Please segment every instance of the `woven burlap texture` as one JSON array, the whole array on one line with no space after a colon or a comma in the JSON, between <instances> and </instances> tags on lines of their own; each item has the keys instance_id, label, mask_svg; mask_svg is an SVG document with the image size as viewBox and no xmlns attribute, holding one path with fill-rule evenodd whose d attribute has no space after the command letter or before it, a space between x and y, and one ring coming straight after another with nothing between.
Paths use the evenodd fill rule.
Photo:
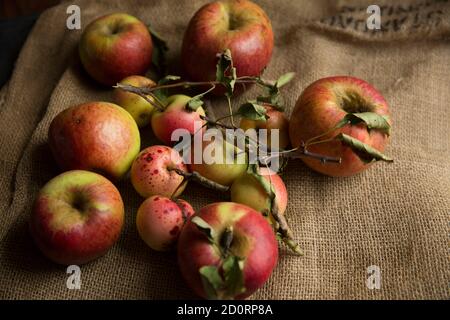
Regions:
<instances>
[{"instance_id":1,"label":"woven burlap texture","mask_svg":"<svg viewBox=\"0 0 450 320\"><path fill-rule=\"evenodd\" d=\"M352 75L369 81L384 95L390 106L394 123L391 143L386 152L396 160L393 164L377 163L369 170L350 178L331 178L314 173L297 160L291 161L283 175L289 192L287 217L305 254L304 258L293 256L281 245L279 264L267 284L251 297L257 299L420 299L431 298L446 299L450 298L449 229L450 207L450 89L449 1L413 1L391 6L382 6L382 31L366 31L365 25L367 2L291 1L257 1L267 12L273 23L275 38L274 54L264 76L269 79L288 71L297 72L295 80L285 88L285 98L289 114L302 90L314 80L330 75ZM104 257L81 267L81 290L68 290L66 269L45 259L35 247L28 233L27 220L37 191L59 172L50 154L46 138L49 124L56 114L69 106L93 100L111 100L111 90L99 87L86 76L77 58L76 47L82 31L66 29L67 5L75 3L81 7L83 29L93 18L110 12L125 11L148 23L168 40L171 72L177 72L182 37L190 17L206 1L156 1L69 1L44 12L34 27L23 48L7 87L1 89L0 134L0 298L117 299L195 298L183 282L177 267L175 253L157 253L146 247L137 234L134 221L137 208L142 201L127 180L118 183L126 208L126 225L119 241ZM228 198L191 183L183 195L197 210L206 204ZM367 268L372 265L380 266L382 288L371 290L366 286ZM150 128L142 129L143 147L155 142ZM215 114L226 111L224 100L218 99L210 104ZM255 94L253 89L235 100L236 104Z\"/></svg>"}]
</instances>

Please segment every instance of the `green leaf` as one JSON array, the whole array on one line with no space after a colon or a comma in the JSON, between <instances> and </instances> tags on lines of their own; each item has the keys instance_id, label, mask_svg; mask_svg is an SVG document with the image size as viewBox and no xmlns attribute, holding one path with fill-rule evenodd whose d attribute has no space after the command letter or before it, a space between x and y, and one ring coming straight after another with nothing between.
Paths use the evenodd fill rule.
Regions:
<instances>
[{"instance_id":1,"label":"green leaf","mask_svg":"<svg viewBox=\"0 0 450 320\"><path fill-rule=\"evenodd\" d=\"M247 169L247 174L248 174L252 175L263 188L265 192L266 192L270 199L270 212L272 212L272 204L276 196L274 188L272 184L259 173L259 166L256 164L249 164L248 168Z\"/></svg>"},{"instance_id":2,"label":"green leaf","mask_svg":"<svg viewBox=\"0 0 450 320\"><path fill-rule=\"evenodd\" d=\"M393 162L393 159L385 155L379 151L364 143L359 140L352 137L343 133L341 133L336 136L336 139L341 141L352 149L358 156L363 162L368 163L375 161L379 161L380 160L388 162Z\"/></svg>"},{"instance_id":3,"label":"green leaf","mask_svg":"<svg viewBox=\"0 0 450 320\"><path fill-rule=\"evenodd\" d=\"M181 79L181 77L174 75L166 75L165 77L161 78L158 82L158 86L164 85L167 84L172 81L176 81ZM165 101L169 95L169 93L168 89L157 89L159 90L155 90L154 93L160 101Z\"/></svg>"},{"instance_id":4,"label":"green leaf","mask_svg":"<svg viewBox=\"0 0 450 320\"><path fill-rule=\"evenodd\" d=\"M248 101L240 106L237 112L237 113L243 117L251 120L262 121L266 121L267 119L266 112L266 108L255 101Z\"/></svg>"},{"instance_id":5,"label":"green leaf","mask_svg":"<svg viewBox=\"0 0 450 320\"><path fill-rule=\"evenodd\" d=\"M216 65L216 81L221 83L226 89L226 96L231 97L234 91L234 87L237 78L236 69L233 65L233 62L230 49L226 49L224 52L219 55L218 61Z\"/></svg>"},{"instance_id":6,"label":"green leaf","mask_svg":"<svg viewBox=\"0 0 450 320\"><path fill-rule=\"evenodd\" d=\"M289 72L285 74L284 74L278 78L277 82L276 80L275 86L278 88L280 88L288 83L295 77L295 73L293 72Z\"/></svg>"},{"instance_id":7,"label":"green leaf","mask_svg":"<svg viewBox=\"0 0 450 320\"><path fill-rule=\"evenodd\" d=\"M186 106L187 106L187 108L193 111L195 111L205 103L202 100L204 96L215 88L215 86L214 84L211 88L206 91L191 98L188 102Z\"/></svg>"},{"instance_id":8,"label":"green leaf","mask_svg":"<svg viewBox=\"0 0 450 320\"><path fill-rule=\"evenodd\" d=\"M199 216L194 216L191 220L197 227L200 231L201 231L207 236L208 240L210 243L214 243L215 232L211 225L209 224Z\"/></svg>"},{"instance_id":9,"label":"green leaf","mask_svg":"<svg viewBox=\"0 0 450 320\"><path fill-rule=\"evenodd\" d=\"M152 54L152 63L155 68L160 76L165 75L167 68L166 53L169 49L167 43L157 32L152 29L150 25L147 26L152 38L153 47Z\"/></svg>"},{"instance_id":10,"label":"green leaf","mask_svg":"<svg viewBox=\"0 0 450 320\"><path fill-rule=\"evenodd\" d=\"M176 75L166 75L158 81L158 85L164 85L172 81L176 81L181 79L181 77Z\"/></svg>"},{"instance_id":11,"label":"green leaf","mask_svg":"<svg viewBox=\"0 0 450 320\"><path fill-rule=\"evenodd\" d=\"M245 292L246 290L244 283L244 277L243 273L244 265L244 259L231 255L225 259L222 266L224 275L226 296L232 298Z\"/></svg>"},{"instance_id":12,"label":"green leaf","mask_svg":"<svg viewBox=\"0 0 450 320\"><path fill-rule=\"evenodd\" d=\"M205 292L208 299L219 299L219 291L223 288L224 284L222 277L220 276L218 268L215 266L202 266L199 270L203 287Z\"/></svg>"},{"instance_id":13,"label":"green leaf","mask_svg":"<svg viewBox=\"0 0 450 320\"><path fill-rule=\"evenodd\" d=\"M389 135L390 133L389 117L384 115L380 115L376 113L372 112L365 112L361 113L347 113L343 119L337 124L336 128L340 128L348 124L354 125L358 124L362 122L367 126L368 130L376 129Z\"/></svg>"}]
</instances>

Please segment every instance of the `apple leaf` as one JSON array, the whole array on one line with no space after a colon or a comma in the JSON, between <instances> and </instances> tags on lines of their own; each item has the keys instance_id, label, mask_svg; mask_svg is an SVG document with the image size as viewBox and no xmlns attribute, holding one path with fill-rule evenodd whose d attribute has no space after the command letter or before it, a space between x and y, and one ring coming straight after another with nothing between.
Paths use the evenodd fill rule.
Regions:
<instances>
[{"instance_id":1,"label":"apple leaf","mask_svg":"<svg viewBox=\"0 0 450 320\"><path fill-rule=\"evenodd\" d=\"M211 225L209 224L199 216L194 216L191 220L197 227L200 231L201 231L206 235L208 240L210 243L214 243L215 232Z\"/></svg>"},{"instance_id":2,"label":"apple leaf","mask_svg":"<svg viewBox=\"0 0 450 320\"><path fill-rule=\"evenodd\" d=\"M193 111L195 111L204 104L203 100L202 100L204 96L215 88L215 86L214 84L211 88L206 91L191 98L188 102L186 106L187 106L187 108Z\"/></svg>"},{"instance_id":3,"label":"apple leaf","mask_svg":"<svg viewBox=\"0 0 450 320\"><path fill-rule=\"evenodd\" d=\"M157 84L159 86L167 84L172 81L177 81L181 79L181 77L174 75L166 75L166 76L160 79ZM159 90L155 90L154 93L159 100L164 101L166 100L169 94L169 93L168 89L157 89Z\"/></svg>"},{"instance_id":4,"label":"apple leaf","mask_svg":"<svg viewBox=\"0 0 450 320\"><path fill-rule=\"evenodd\" d=\"M362 122L367 126L368 130L376 129L381 131L390 136L390 125L388 121L389 117L385 115L380 115L376 113L372 112L364 112L362 113L347 113L344 117L336 126L336 128L341 128L347 124L354 125L358 124Z\"/></svg>"},{"instance_id":5,"label":"apple leaf","mask_svg":"<svg viewBox=\"0 0 450 320\"><path fill-rule=\"evenodd\" d=\"M245 118L252 120L261 121L265 121L267 120L266 109L265 107L257 103L258 102L253 100L245 103L241 105L237 112L240 115Z\"/></svg>"},{"instance_id":6,"label":"apple leaf","mask_svg":"<svg viewBox=\"0 0 450 320\"><path fill-rule=\"evenodd\" d=\"M169 50L167 43L159 34L152 29L149 24L147 27L151 36L153 45L152 56L152 64L155 68L158 74L161 76L166 74L167 70L166 52Z\"/></svg>"},{"instance_id":7,"label":"apple leaf","mask_svg":"<svg viewBox=\"0 0 450 320\"><path fill-rule=\"evenodd\" d=\"M220 276L218 268L215 266L204 266L199 269L199 271L203 287L206 295L208 299L219 299L219 292L224 285L224 282L221 276Z\"/></svg>"},{"instance_id":8,"label":"apple leaf","mask_svg":"<svg viewBox=\"0 0 450 320\"><path fill-rule=\"evenodd\" d=\"M222 84L226 89L226 93L225 93L228 97L232 96L234 90L234 86L237 78L236 69L233 65L233 62L230 49L226 49L224 52L218 55L218 61L216 67L216 81Z\"/></svg>"},{"instance_id":9,"label":"apple leaf","mask_svg":"<svg viewBox=\"0 0 450 320\"><path fill-rule=\"evenodd\" d=\"M293 72L288 72L288 73L281 75L276 82L275 85L278 88L280 88L288 83L295 77L295 73Z\"/></svg>"},{"instance_id":10,"label":"apple leaf","mask_svg":"<svg viewBox=\"0 0 450 320\"><path fill-rule=\"evenodd\" d=\"M379 151L366 144L361 141L343 133L341 133L336 136L336 139L341 141L352 149L358 156L363 162L368 163L375 161L379 161L380 160L388 162L393 162L393 159L385 155Z\"/></svg>"},{"instance_id":11,"label":"apple leaf","mask_svg":"<svg viewBox=\"0 0 450 320\"><path fill-rule=\"evenodd\" d=\"M240 294L244 293L246 290L244 282L244 276L243 272L244 266L244 259L233 255L229 255L224 261L222 267L224 275L225 283L224 282L226 292L226 296L233 298Z\"/></svg>"}]
</instances>

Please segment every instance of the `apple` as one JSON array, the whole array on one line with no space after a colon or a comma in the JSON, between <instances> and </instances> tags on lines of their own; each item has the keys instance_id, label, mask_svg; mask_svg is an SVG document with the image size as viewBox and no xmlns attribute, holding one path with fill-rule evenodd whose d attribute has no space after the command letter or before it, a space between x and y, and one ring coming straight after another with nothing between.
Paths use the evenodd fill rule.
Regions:
<instances>
[{"instance_id":1,"label":"apple","mask_svg":"<svg viewBox=\"0 0 450 320\"><path fill-rule=\"evenodd\" d=\"M201 124L200 126L206 122L200 117L205 115L204 108L200 107L195 111L191 110L186 107L187 103L191 100L191 97L179 94L180 95L173 95L167 98L166 102L166 106L163 112L156 110L153 115L151 121L152 128L155 135L160 141L167 145L173 145L178 141L172 141L172 133L177 129L187 129L191 134L195 134L195 123L196 121Z\"/></svg>"},{"instance_id":2,"label":"apple","mask_svg":"<svg viewBox=\"0 0 450 320\"><path fill-rule=\"evenodd\" d=\"M373 112L382 116L389 116L389 108L384 98L372 85L358 78L347 76L337 76L320 79L308 86L302 93L298 99L290 119L289 132L292 146L296 147L314 137L327 133L319 139L322 140L331 139L341 132L361 141L382 153L388 142L388 135L376 129L368 130L366 125L362 124L354 125L349 124L339 129L333 130L336 124L343 119L347 113L354 113ZM327 143L315 144L308 147L309 151L329 156L341 158L341 163L329 163L323 164L318 160L306 157L301 159L312 169L330 176L350 176L367 169L370 165L363 162L355 152L348 146L339 141L335 140ZM391 126L390 116L387 120Z\"/></svg>"},{"instance_id":3,"label":"apple","mask_svg":"<svg viewBox=\"0 0 450 320\"><path fill-rule=\"evenodd\" d=\"M234 180L246 172L248 165L248 160L246 156L241 162L238 155L241 151L234 145L229 142L225 139L212 139L211 141L203 140L202 147L197 150L194 144L194 149L191 151L189 169L198 173L202 176L210 180L225 186L231 186ZM196 161L195 157L195 153L200 151L202 152L202 156L201 161Z\"/></svg>"},{"instance_id":4,"label":"apple","mask_svg":"<svg viewBox=\"0 0 450 320\"><path fill-rule=\"evenodd\" d=\"M231 200L234 202L244 204L262 213L270 213L271 205L271 200L269 195L265 190L260 181L258 181L256 177L248 173L245 173L234 181L231 187ZM267 168L260 168L259 174L270 184L271 182L275 195L275 200L279 213L283 214L286 210L288 198L288 193L285 184L279 175Z\"/></svg>"},{"instance_id":5,"label":"apple","mask_svg":"<svg viewBox=\"0 0 450 320\"><path fill-rule=\"evenodd\" d=\"M172 200L166 197L158 196L152 196L144 201L138 210L136 218L136 224L138 232L143 241L151 248L158 251L166 251L172 248L176 241L183 226L188 219L194 214L194 210L190 204L182 199Z\"/></svg>"},{"instance_id":6,"label":"apple","mask_svg":"<svg viewBox=\"0 0 450 320\"><path fill-rule=\"evenodd\" d=\"M154 108L153 105L148 102L143 98L136 94L125 91L119 88L114 89L113 99L115 103L122 107L129 112L136 122L139 128L144 127L150 123L152 113ZM123 84L130 85L138 87L152 87L157 84L150 79L142 76L136 75L132 75L121 80L120 83ZM148 96L148 99L153 100L152 96Z\"/></svg>"},{"instance_id":7,"label":"apple","mask_svg":"<svg viewBox=\"0 0 450 320\"><path fill-rule=\"evenodd\" d=\"M30 218L29 225L31 234L38 247L48 258L57 263L65 265L77 265L89 262L105 254L115 243L119 238L124 222L124 206L119 192L113 184L103 176L92 172L81 170L73 170L61 174L49 181L40 191L36 199Z\"/></svg>"},{"instance_id":8,"label":"apple","mask_svg":"<svg viewBox=\"0 0 450 320\"><path fill-rule=\"evenodd\" d=\"M90 102L71 107L60 112L52 121L49 128L48 139L51 150L56 161L63 170L71 170L78 169L94 171L115 179L123 177L127 172L140 149L140 134L136 123L129 113L122 108L114 104L106 102Z\"/></svg>"},{"instance_id":9,"label":"apple","mask_svg":"<svg viewBox=\"0 0 450 320\"><path fill-rule=\"evenodd\" d=\"M204 298L208 297L203 285L200 269L206 266L214 266L223 271L224 256L231 255L244 259L242 271L244 291L236 293L228 292L224 298L230 298L243 299L249 296L259 288L267 281L276 265L278 258L278 251L277 240L270 224L260 213L245 205L229 202L223 202L210 204L204 207L190 219L182 230L178 242L178 262L184 279L196 294ZM198 217L208 224L212 231L212 239L209 240L205 233L194 222ZM228 237L229 249L224 251L223 244L226 236L231 232L232 236Z\"/></svg>"},{"instance_id":10,"label":"apple","mask_svg":"<svg viewBox=\"0 0 450 320\"><path fill-rule=\"evenodd\" d=\"M131 166L131 182L135 189L142 197L147 198L154 195L158 195L166 197L176 197L180 195L186 187L187 181L175 171L170 169L177 169L186 172L188 171L186 166L183 162L182 158L178 152L168 146L154 145L142 150Z\"/></svg>"},{"instance_id":11,"label":"apple","mask_svg":"<svg viewBox=\"0 0 450 320\"><path fill-rule=\"evenodd\" d=\"M79 44L79 53L80 59L85 69L89 75L101 84L109 86L114 85L125 77L137 74L144 74L150 66L153 46L151 36L146 26L139 20L135 17L124 13L115 13L100 17L93 21L87 26L82 35Z\"/></svg>"},{"instance_id":12,"label":"apple","mask_svg":"<svg viewBox=\"0 0 450 320\"><path fill-rule=\"evenodd\" d=\"M222 52L226 49L230 49L238 77L247 76L259 76L271 59L274 41L271 23L265 12L253 2L245 0L233 0L231 1L215 1L205 5L198 10L190 21L183 40L181 57L183 66L188 77L196 81L210 81L215 79L216 71L217 54Z\"/></svg>"},{"instance_id":13,"label":"apple","mask_svg":"<svg viewBox=\"0 0 450 320\"><path fill-rule=\"evenodd\" d=\"M276 109L269 105L264 105L268 119L265 121L242 118L240 122L240 128L244 130L253 129L257 130L262 129L267 130L267 146L273 149L285 149L289 144L289 122L287 118L283 112ZM279 137L278 144L272 143L271 138L271 130L278 129L279 131Z\"/></svg>"}]
</instances>

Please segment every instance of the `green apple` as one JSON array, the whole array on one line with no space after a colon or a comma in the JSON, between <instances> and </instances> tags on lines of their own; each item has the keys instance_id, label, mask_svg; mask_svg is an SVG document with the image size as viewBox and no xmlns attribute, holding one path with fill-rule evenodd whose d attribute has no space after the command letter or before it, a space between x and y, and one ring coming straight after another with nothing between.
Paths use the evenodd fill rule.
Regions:
<instances>
[{"instance_id":1,"label":"green apple","mask_svg":"<svg viewBox=\"0 0 450 320\"><path fill-rule=\"evenodd\" d=\"M136 94L125 91L119 88L115 88L114 91L113 98L115 103L127 110L134 119L140 128L144 127L150 123L151 118L154 108L152 104L147 101L143 98ZM137 87L152 87L156 85L156 83L150 79L143 76L133 75L121 80L120 83L121 84L131 85ZM149 95L146 97L150 100L154 99Z\"/></svg>"},{"instance_id":2,"label":"green apple","mask_svg":"<svg viewBox=\"0 0 450 320\"><path fill-rule=\"evenodd\" d=\"M271 201L270 196L264 188L260 181L253 175L248 173L245 173L234 181L231 187L231 201L244 204L260 212L264 212L269 213L271 208ZM284 213L287 207L288 195L286 187L280 176L267 168L261 168L258 174L270 184L271 184L276 197L275 200L280 214Z\"/></svg>"},{"instance_id":3,"label":"green apple","mask_svg":"<svg viewBox=\"0 0 450 320\"><path fill-rule=\"evenodd\" d=\"M191 157L189 166L191 171L196 171L202 176L208 179L225 186L230 186L233 182L236 179L246 172L248 165L248 159L246 155L243 155L243 162L238 155L242 153L242 151L224 139L214 139L211 141L203 141L201 150L195 148L191 152ZM201 161L196 161L194 152L202 151L202 156Z\"/></svg>"}]
</instances>

